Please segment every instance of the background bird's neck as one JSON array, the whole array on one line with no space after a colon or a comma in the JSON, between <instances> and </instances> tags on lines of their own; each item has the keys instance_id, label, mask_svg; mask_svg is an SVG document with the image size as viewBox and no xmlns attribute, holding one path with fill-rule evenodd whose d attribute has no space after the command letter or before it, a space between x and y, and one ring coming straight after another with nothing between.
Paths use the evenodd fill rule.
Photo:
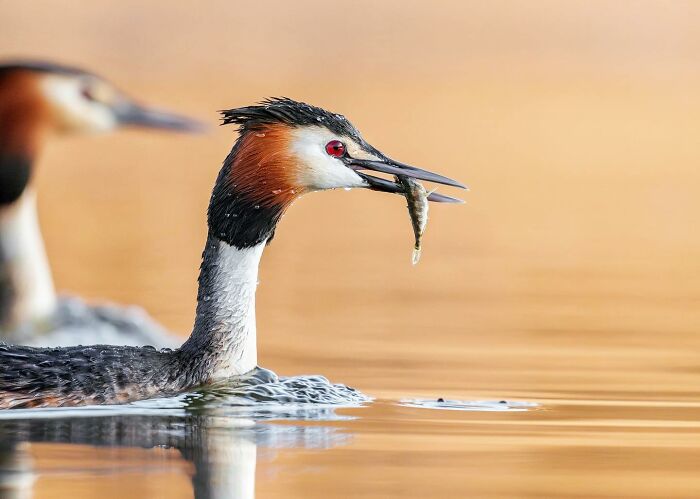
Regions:
<instances>
[{"instance_id":1,"label":"background bird's neck","mask_svg":"<svg viewBox=\"0 0 700 499\"><path fill-rule=\"evenodd\" d=\"M0 329L10 331L24 321L44 318L50 314L55 307L56 299L52 278L39 228L36 210L36 197L32 189L26 189L15 203L0 206Z\"/></svg>"},{"instance_id":2,"label":"background bird's neck","mask_svg":"<svg viewBox=\"0 0 700 499\"><path fill-rule=\"evenodd\" d=\"M55 306L55 294L36 214L36 197L30 186L34 163L41 142L47 130L47 114L45 106L37 97L31 76L22 74L0 77L0 329L7 331L25 320L46 317Z\"/></svg>"},{"instance_id":3,"label":"background bird's neck","mask_svg":"<svg viewBox=\"0 0 700 499\"><path fill-rule=\"evenodd\" d=\"M0 209L17 201L30 182L32 167L42 141L49 129L50 116L44 100L40 97L34 76L21 72L9 74L0 74Z\"/></svg>"},{"instance_id":4,"label":"background bird's neck","mask_svg":"<svg viewBox=\"0 0 700 499\"><path fill-rule=\"evenodd\" d=\"M7 107L2 101L2 94L0 90L0 210L10 207L18 201L29 185L32 177L33 168L38 151L39 144L45 133L45 127L40 116L25 116L12 107Z\"/></svg>"},{"instance_id":5,"label":"background bird's neck","mask_svg":"<svg viewBox=\"0 0 700 499\"><path fill-rule=\"evenodd\" d=\"M193 333L180 349L191 362L198 383L205 383L245 373L256 367L257 363L255 301L259 265L265 242L251 247L236 248L210 232L205 249L200 272L197 310Z\"/></svg>"}]
</instances>

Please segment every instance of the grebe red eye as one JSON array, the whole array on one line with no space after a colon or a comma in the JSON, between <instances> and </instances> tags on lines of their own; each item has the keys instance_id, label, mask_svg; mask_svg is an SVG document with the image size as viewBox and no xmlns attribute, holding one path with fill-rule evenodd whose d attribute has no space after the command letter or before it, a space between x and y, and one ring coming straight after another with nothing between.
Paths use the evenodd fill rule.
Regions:
<instances>
[{"instance_id":1,"label":"grebe red eye","mask_svg":"<svg viewBox=\"0 0 700 499\"><path fill-rule=\"evenodd\" d=\"M341 141L337 140L331 140L326 146L326 152L330 155L334 157L339 158L344 155L346 150L345 146Z\"/></svg>"}]
</instances>

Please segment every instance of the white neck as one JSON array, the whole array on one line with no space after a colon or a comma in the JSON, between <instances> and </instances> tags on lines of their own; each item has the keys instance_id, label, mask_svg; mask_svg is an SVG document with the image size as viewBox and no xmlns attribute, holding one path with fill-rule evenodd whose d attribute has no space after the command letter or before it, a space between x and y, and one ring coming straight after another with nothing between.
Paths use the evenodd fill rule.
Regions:
<instances>
[{"instance_id":1,"label":"white neck","mask_svg":"<svg viewBox=\"0 0 700 499\"><path fill-rule=\"evenodd\" d=\"M255 294L258 282L258 269L265 243L249 248L239 249L210 236L205 250L201 269L197 311L193 334L181 348L199 357L200 368L206 373L206 381L214 381L249 372L257 366L255 303Z\"/></svg>"},{"instance_id":2,"label":"white neck","mask_svg":"<svg viewBox=\"0 0 700 499\"><path fill-rule=\"evenodd\" d=\"M13 301L9 316L10 324L15 325L24 321L44 318L52 312L56 303L54 287L38 224L35 193L28 189L18 201L0 211L0 247L2 258L0 264L9 275L12 285Z\"/></svg>"}]
</instances>

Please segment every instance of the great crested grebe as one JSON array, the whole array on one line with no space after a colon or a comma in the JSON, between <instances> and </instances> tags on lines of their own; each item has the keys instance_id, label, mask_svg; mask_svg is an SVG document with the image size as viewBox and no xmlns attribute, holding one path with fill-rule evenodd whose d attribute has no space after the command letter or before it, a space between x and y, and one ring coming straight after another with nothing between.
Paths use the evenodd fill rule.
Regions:
<instances>
[{"instance_id":1,"label":"great crested grebe","mask_svg":"<svg viewBox=\"0 0 700 499\"><path fill-rule=\"evenodd\" d=\"M313 106L285 98L274 98L253 106L223 111L223 123L239 125L239 137L225 160L215 183L208 210L208 234L200 269L196 315L191 335L180 348L157 350L151 347L110 346L105 345L56 348L38 348L0 344L0 408L17 408L124 403L141 399L170 395L251 372L257 366L255 303L259 264L263 250L272 239L278 222L287 208L301 195L313 191L341 188L367 188L379 191L402 193L399 184L363 173L368 170L401 175L459 187L463 185L446 177L394 161L364 141L355 127L344 117ZM435 201L457 201L434 193L428 198Z\"/></svg>"},{"instance_id":2,"label":"great crested grebe","mask_svg":"<svg viewBox=\"0 0 700 499\"><path fill-rule=\"evenodd\" d=\"M36 216L36 199L31 184L36 158L45 140L52 135L103 132L129 126L189 132L199 130L202 126L194 120L140 105L103 79L79 69L38 61L0 62L0 338L17 343L47 346L85 342L111 342L123 344L172 344L162 329L145 316L134 311L108 306L89 307L74 299L57 299ZM89 335L83 337L78 330L90 327Z\"/></svg>"}]
</instances>

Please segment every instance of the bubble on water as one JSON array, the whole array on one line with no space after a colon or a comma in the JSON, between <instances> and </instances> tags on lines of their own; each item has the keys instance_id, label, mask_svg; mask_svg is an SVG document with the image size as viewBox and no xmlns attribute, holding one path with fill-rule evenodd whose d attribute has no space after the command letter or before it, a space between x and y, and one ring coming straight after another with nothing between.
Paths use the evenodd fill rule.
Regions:
<instances>
[{"instance_id":1,"label":"bubble on water","mask_svg":"<svg viewBox=\"0 0 700 499\"><path fill-rule=\"evenodd\" d=\"M282 191L282 189L274 189L276 190L272 190L271 192L276 195L281 193Z\"/></svg>"},{"instance_id":2,"label":"bubble on water","mask_svg":"<svg viewBox=\"0 0 700 499\"><path fill-rule=\"evenodd\" d=\"M254 209L257 210L261 209L260 208L260 205L256 205L258 204L254 205Z\"/></svg>"}]
</instances>

